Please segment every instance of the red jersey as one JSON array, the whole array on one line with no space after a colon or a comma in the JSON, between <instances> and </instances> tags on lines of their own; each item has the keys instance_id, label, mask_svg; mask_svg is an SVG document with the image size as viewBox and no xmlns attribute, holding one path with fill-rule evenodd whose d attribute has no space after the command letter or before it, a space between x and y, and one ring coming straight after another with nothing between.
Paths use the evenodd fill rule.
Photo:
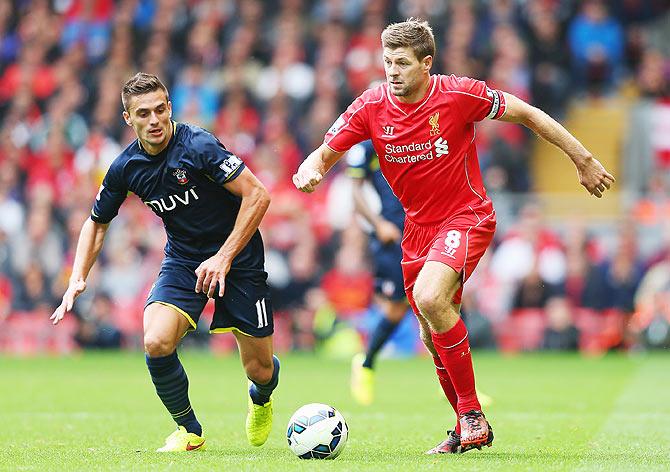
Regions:
<instances>
[{"instance_id":1,"label":"red jersey","mask_svg":"<svg viewBox=\"0 0 670 472\"><path fill-rule=\"evenodd\" d=\"M380 167L391 188L402 204L408 217L418 224L434 224L466 212L482 218L494 211L484 188L475 145L475 122L487 118L498 119L504 114L506 107L502 92L488 88L484 82L465 77L433 75L424 99L412 104L403 103L390 93L386 83L367 90L352 103L327 132L324 143L335 152L344 152L358 142L371 139L379 158Z\"/></svg>"}]
</instances>

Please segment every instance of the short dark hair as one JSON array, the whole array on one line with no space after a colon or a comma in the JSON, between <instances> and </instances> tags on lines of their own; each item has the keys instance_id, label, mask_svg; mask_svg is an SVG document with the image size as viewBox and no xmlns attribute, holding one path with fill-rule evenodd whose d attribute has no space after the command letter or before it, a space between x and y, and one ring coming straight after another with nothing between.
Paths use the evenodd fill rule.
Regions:
<instances>
[{"instance_id":1,"label":"short dark hair","mask_svg":"<svg viewBox=\"0 0 670 472\"><path fill-rule=\"evenodd\" d=\"M434 57L435 53L435 40L432 30L427 21L423 21L415 18L410 18L405 21L388 25L381 34L382 46L391 49L395 49L405 47L410 47L419 61L430 55Z\"/></svg>"},{"instance_id":2,"label":"short dark hair","mask_svg":"<svg viewBox=\"0 0 670 472\"><path fill-rule=\"evenodd\" d=\"M156 75L138 72L123 85L121 96L123 106L125 111L128 111L128 105L130 97L144 94L160 90L164 90L167 99L169 99L169 95L166 87Z\"/></svg>"}]
</instances>

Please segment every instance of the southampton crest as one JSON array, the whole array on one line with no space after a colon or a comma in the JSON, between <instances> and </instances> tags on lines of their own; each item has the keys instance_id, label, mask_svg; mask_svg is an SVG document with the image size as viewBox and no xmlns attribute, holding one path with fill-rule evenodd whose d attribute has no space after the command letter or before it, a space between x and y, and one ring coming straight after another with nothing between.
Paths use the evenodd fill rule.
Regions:
<instances>
[{"instance_id":1,"label":"southampton crest","mask_svg":"<svg viewBox=\"0 0 670 472\"><path fill-rule=\"evenodd\" d=\"M189 182L189 180L184 169L176 169L173 173L173 175L177 178L177 182L181 185L184 185Z\"/></svg>"}]
</instances>

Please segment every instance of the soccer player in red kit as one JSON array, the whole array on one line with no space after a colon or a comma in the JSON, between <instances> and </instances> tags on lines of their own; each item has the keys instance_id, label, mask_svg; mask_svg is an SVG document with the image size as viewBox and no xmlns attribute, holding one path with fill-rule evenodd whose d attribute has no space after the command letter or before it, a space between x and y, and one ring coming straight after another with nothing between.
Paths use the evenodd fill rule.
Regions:
<instances>
[{"instance_id":1,"label":"soccer player in red kit","mask_svg":"<svg viewBox=\"0 0 670 472\"><path fill-rule=\"evenodd\" d=\"M435 48L434 36L427 22L412 19L389 25L381 34L386 83L367 90L352 103L327 132L324 143L307 157L293 177L294 185L303 192L312 192L326 173L352 145L371 138L384 175L406 212L402 262L405 290L420 324L422 340L433 356L440 383L457 416L455 431L448 431L447 438L428 453L457 453L492 444L493 433L482 411L477 396L467 330L460 316L462 286L471 274L493 238L496 222L495 211L483 185L474 139L476 122L487 118L523 124L541 137L562 149L575 165L580 182L592 195L600 198L615 180L583 145L557 122L540 110L503 91L491 89L483 82L472 78L430 74Z\"/></svg>"}]
</instances>

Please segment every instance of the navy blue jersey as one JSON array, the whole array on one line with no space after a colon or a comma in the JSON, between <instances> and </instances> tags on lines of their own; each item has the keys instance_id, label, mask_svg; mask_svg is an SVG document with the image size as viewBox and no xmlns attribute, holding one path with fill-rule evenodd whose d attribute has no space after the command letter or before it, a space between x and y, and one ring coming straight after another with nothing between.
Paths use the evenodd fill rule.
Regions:
<instances>
[{"instance_id":1,"label":"navy blue jersey","mask_svg":"<svg viewBox=\"0 0 670 472\"><path fill-rule=\"evenodd\" d=\"M167 233L165 256L201 262L215 254L220 248L232 231L241 205L241 198L228 191L222 186L239 176L245 166L239 158L229 151L210 133L198 127L182 123L174 123L173 134L167 147L157 155L147 154L136 139L115 159L108 170L94 204L91 219L99 223L108 223L116 216L129 191L134 193L162 219ZM263 270L264 262L263 244L260 234L257 230L247 245L233 261L231 269Z\"/></svg>"},{"instance_id":2,"label":"navy blue jersey","mask_svg":"<svg viewBox=\"0 0 670 472\"><path fill-rule=\"evenodd\" d=\"M393 223L402 231L404 224L405 215L402 206L392 191L389 185L381 172L378 157L372 145L370 140L355 145L348 151L347 158L347 174L352 177L366 179L370 181L381 199L381 216L385 219Z\"/></svg>"}]
</instances>

